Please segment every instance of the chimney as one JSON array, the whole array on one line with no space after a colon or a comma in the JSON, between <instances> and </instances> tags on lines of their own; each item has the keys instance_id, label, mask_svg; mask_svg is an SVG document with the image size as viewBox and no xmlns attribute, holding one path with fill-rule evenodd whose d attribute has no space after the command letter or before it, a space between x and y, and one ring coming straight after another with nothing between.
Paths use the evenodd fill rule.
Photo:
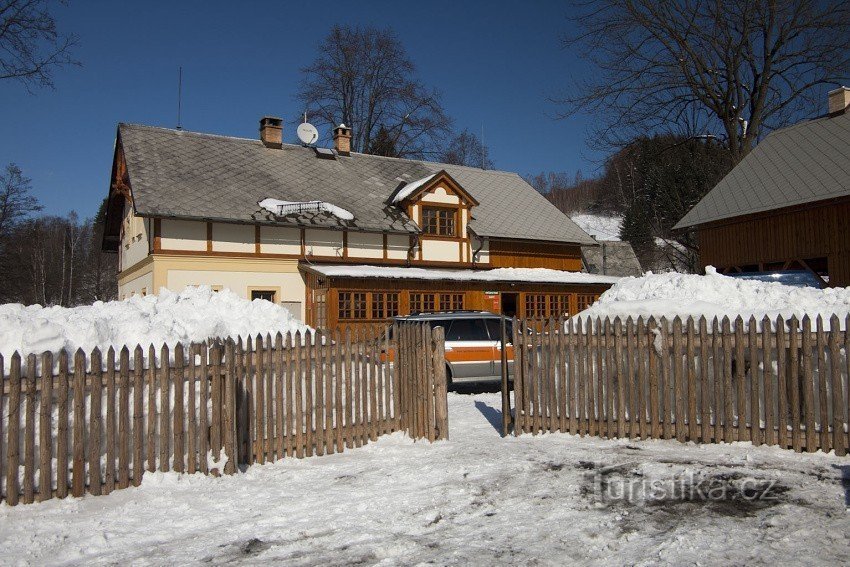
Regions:
<instances>
[{"instance_id":1,"label":"chimney","mask_svg":"<svg viewBox=\"0 0 850 567\"><path fill-rule=\"evenodd\" d=\"M850 105L850 88L843 86L828 92L828 111L830 115L843 114Z\"/></svg>"},{"instance_id":2,"label":"chimney","mask_svg":"<svg viewBox=\"0 0 850 567\"><path fill-rule=\"evenodd\" d=\"M345 124L341 124L333 130L334 147L338 154L345 156L350 155L351 149L351 129L345 126Z\"/></svg>"},{"instance_id":3,"label":"chimney","mask_svg":"<svg viewBox=\"0 0 850 567\"><path fill-rule=\"evenodd\" d=\"M259 129L261 142L267 147L278 149L282 148L282 119L276 117L266 116L261 119Z\"/></svg>"}]
</instances>

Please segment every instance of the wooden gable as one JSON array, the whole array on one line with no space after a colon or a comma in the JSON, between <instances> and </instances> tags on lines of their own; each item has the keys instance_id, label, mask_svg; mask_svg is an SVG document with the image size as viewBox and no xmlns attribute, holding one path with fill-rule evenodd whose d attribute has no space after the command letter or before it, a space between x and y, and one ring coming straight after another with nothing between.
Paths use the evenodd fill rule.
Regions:
<instances>
[{"instance_id":1,"label":"wooden gable","mask_svg":"<svg viewBox=\"0 0 850 567\"><path fill-rule=\"evenodd\" d=\"M461 205L470 208L479 204L477 200L469 193L445 170L441 170L432 177L429 181L418 188L399 203L404 208L418 201L422 200L423 196L429 194L433 195L438 193L441 189L449 194L457 197Z\"/></svg>"},{"instance_id":2,"label":"wooden gable","mask_svg":"<svg viewBox=\"0 0 850 567\"><path fill-rule=\"evenodd\" d=\"M123 147L119 133L116 143L111 175L109 192L107 200L105 227L101 248L105 251L117 251L120 245L121 233L121 225L123 221L125 203L132 204L133 200Z\"/></svg>"}]
</instances>

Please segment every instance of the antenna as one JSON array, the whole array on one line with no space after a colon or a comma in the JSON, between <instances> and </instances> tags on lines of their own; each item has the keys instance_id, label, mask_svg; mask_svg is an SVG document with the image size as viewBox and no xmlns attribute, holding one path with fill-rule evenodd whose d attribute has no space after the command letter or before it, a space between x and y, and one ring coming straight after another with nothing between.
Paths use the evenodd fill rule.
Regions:
<instances>
[{"instance_id":1,"label":"antenna","mask_svg":"<svg viewBox=\"0 0 850 567\"><path fill-rule=\"evenodd\" d=\"M486 169L485 165L486 165L484 138L484 124L482 120L481 129L480 145L481 159L481 170Z\"/></svg>"},{"instance_id":2,"label":"antenna","mask_svg":"<svg viewBox=\"0 0 850 567\"><path fill-rule=\"evenodd\" d=\"M182 104L182 66L180 66L178 73L178 101L177 120L177 124L176 129L181 130L182 128L181 118Z\"/></svg>"}]
</instances>

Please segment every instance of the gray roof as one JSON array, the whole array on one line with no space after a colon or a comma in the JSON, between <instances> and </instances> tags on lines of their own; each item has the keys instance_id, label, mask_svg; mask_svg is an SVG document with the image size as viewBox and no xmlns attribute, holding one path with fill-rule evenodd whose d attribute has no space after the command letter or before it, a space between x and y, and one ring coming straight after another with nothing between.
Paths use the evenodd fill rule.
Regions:
<instances>
[{"instance_id":1,"label":"gray roof","mask_svg":"<svg viewBox=\"0 0 850 567\"><path fill-rule=\"evenodd\" d=\"M624 241L602 241L600 246L590 247L582 246L582 255L588 273L622 277L629 276L639 276L643 274L643 270L631 244ZM605 257L603 263L603 250Z\"/></svg>"},{"instance_id":2,"label":"gray roof","mask_svg":"<svg viewBox=\"0 0 850 567\"><path fill-rule=\"evenodd\" d=\"M312 148L286 144L280 149L267 148L259 141L138 125L120 124L119 130L137 214L141 216L203 219L236 222L283 224L384 232L419 232L418 228L401 209L389 203L390 197L400 185L445 170L481 204L472 209L471 230L479 236L594 244L590 237L517 174L430 162L356 154L335 159L319 159ZM292 201L325 201L349 210L355 217L353 221L344 221L323 212L291 215L281 221L257 205L264 197Z\"/></svg>"},{"instance_id":3,"label":"gray roof","mask_svg":"<svg viewBox=\"0 0 850 567\"><path fill-rule=\"evenodd\" d=\"M771 133L754 149L675 225L675 230L729 218L850 195L850 111L844 114L807 121Z\"/></svg>"}]
</instances>

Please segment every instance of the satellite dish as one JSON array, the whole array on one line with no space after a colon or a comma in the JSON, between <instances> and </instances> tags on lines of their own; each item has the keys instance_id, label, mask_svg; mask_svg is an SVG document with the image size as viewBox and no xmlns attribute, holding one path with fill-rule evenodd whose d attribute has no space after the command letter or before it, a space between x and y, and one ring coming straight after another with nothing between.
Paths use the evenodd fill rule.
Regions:
<instances>
[{"instance_id":1,"label":"satellite dish","mask_svg":"<svg viewBox=\"0 0 850 567\"><path fill-rule=\"evenodd\" d=\"M315 143L318 139L319 135L317 130L311 123L304 122L297 127L297 136L303 144L309 145Z\"/></svg>"}]
</instances>

